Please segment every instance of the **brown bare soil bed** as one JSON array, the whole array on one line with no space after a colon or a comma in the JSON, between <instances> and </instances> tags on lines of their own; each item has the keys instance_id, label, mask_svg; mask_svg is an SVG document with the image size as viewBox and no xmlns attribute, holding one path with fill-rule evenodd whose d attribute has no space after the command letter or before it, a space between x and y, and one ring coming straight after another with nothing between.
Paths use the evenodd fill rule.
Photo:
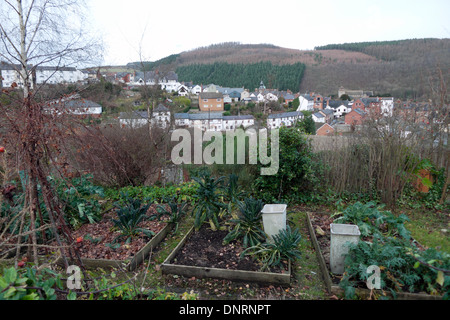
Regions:
<instances>
[{"instance_id":1,"label":"brown bare soil bed","mask_svg":"<svg viewBox=\"0 0 450 320\"><path fill-rule=\"evenodd\" d=\"M133 238L128 244L125 244L126 237L119 239L120 248L112 248L108 245L113 243L114 239L122 233L115 228L112 218L117 219L117 215L114 209L103 216L102 220L94 224L86 224L74 231L72 235L74 239L81 239L81 243L76 241L76 245L82 258L117 260L125 260L131 258L149 242L150 238L142 234ZM147 229L152 231L156 234L163 229L166 223L157 219L153 220L143 220L138 227ZM156 213L156 205L152 205L146 215L150 217Z\"/></svg>"},{"instance_id":2,"label":"brown bare soil bed","mask_svg":"<svg viewBox=\"0 0 450 320\"><path fill-rule=\"evenodd\" d=\"M329 214L315 213L310 213L310 218L311 224L315 233L320 249L325 261L328 270L330 270L330 244L331 240L330 225L333 221ZM338 284L342 277L337 275L330 274L331 279L333 283Z\"/></svg>"},{"instance_id":3,"label":"brown bare soil bed","mask_svg":"<svg viewBox=\"0 0 450 320\"><path fill-rule=\"evenodd\" d=\"M218 230L214 231L203 225L198 231L194 231L183 247L177 254L174 259L173 264L180 265L203 267L218 268L234 270L255 271L261 271L261 263L249 256L245 255L240 257L244 249L239 241L234 241L226 245L223 244L223 240L228 233L226 230ZM281 273L287 272L277 267L269 271Z\"/></svg>"}]
</instances>

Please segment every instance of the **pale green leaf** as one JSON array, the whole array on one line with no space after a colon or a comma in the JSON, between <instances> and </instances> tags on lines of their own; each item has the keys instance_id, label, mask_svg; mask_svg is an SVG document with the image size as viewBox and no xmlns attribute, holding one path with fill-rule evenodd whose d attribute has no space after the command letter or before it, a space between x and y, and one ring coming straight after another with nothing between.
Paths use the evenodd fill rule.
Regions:
<instances>
[{"instance_id":1,"label":"pale green leaf","mask_svg":"<svg viewBox=\"0 0 450 320\"><path fill-rule=\"evenodd\" d=\"M442 286L443 286L444 282L444 273L442 271L438 271L438 276L437 274L436 282Z\"/></svg>"}]
</instances>

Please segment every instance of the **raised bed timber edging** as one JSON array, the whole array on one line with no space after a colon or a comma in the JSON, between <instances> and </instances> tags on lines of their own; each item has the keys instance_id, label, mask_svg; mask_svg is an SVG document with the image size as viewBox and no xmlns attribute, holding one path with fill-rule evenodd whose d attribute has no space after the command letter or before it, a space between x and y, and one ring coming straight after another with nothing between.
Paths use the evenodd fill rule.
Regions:
<instances>
[{"instance_id":1,"label":"raised bed timber edging","mask_svg":"<svg viewBox=\"0 0 450 320\"><path fill-rule=\"evenodd\" d=\"M161 266L161 270L163 274L173 274L186 277L207 278L216 278L234 281L244 281L266 283L282 285L289 285L291 276L291 265L289 261L288 272L283 274L279 273L263 272L254 271L234 270L219 268L201 267L181 265L171 264L171 262L184 245L195 229L191 228L177 246L166 259Z\"/></svg>"},{"instance_id":2,"label":"raised bed timber edging","mask_svg":"<svg viewBox=\"0 0 450 320\"><path fill-rule=\"evenodd\" d=\"M344 295L344 290L337 285L333 284L332 279L331 281L330 271L327 267L324 257L322 254L315 232L310 219L310 215L311 214L307 213L307 224L310 236L318 258L320 267L324 282L326 286L329 293L336 295ZM424 293L416 293L400 292L396 292L396 300L442 300L442 296L432 295ZM363 288L356 288L355 293L359 296L363 298L371 296L371 290ZM388 293L391 297L393 296L389 293Z\"/></svg>"},{"instance_id":3,"label":"raised bed timber edging","mask_svg":"<svg viewBox=\"0 0 450 320\"><path fill-rule=\"evenodd\" d=\"M150 240L145 246L136 253L127 265L127 260L98 259L86 258L81 258L82 262L86 268L115 268L120 267L125 268L129 271L135 270L144 260L154 248L158 246L161 242L172 229L174 224L167 223L165 227L153 237ZM58 261L58 263L62 263L61 257Z\"/></svg>"}]
</instances>

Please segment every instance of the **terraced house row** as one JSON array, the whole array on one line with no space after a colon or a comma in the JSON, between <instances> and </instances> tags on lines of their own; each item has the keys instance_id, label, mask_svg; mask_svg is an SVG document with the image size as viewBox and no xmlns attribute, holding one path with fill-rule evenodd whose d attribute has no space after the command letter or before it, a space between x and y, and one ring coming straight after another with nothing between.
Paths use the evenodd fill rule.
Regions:
<instances>
[{"instance_id":1,"label":"terraced house row","mask_svg":"<svg viewBox=\"0 0 450 320\"><path fill-rule=\"evenodd\" d=\"M204 112L202 113L177 113L174 115L175 121L175 126L178 128L195 128L200 129L203 131L225 131L234 130L238 128L247 128L255 124L255 120L252 115L248 115L224 116L222 112Z\"/></svg>"}]
</instances>

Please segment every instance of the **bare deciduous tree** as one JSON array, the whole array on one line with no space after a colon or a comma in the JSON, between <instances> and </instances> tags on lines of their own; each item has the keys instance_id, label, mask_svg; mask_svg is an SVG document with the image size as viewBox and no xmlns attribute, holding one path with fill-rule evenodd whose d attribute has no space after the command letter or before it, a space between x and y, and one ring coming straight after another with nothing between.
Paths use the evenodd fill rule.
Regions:
<instances>
[{"instance_id":1,"label":"bare deciduous tree","mask_svg":"<svg viewBox=\"0 0 450 320\"><path fill-rule=\"evenodd\" d=\"M67 137L74 132L74 121L70 118L56 116L60 113L48 114L48 105L37 103L35 99L32 76L37 67L44 64L56 67L72 66L90 61L99 45L96 40L88 37L89 33L85 28L82 2L73 0L5 0L0 2L0 59L14 66L19 76L20 85L23 86L23 99L11 99L11 103L0 103L0 111L2 139L14 153L16 160L15 169L23 173L26 183L23 190L25 201L23 213L29 223L28 237L34 262L38 265L38 241L37 236L45 226L37 227L37 221L43 222L41 207L43 205L50 221L47 227L51 229L66 265L68 264L63 247L72 246L73 240L64 219L57 193L46 178L54 171L60 172L64 165L61 150ZM79 256L75 250L68 253L72 257ZM14 93L4 89L5 94L12 97ZM18 248L24 245L18 238ZM38 193L39 187L42 195L41 200ZM44 235L41 240L45 243Z\"/></svg>"},{"instance_id":2,"label":"bare deciduous tree","mask_svg":"<svg viewBox=\"0 0 450 320\"><path fill-rule=\"evenodd\" d=\"M14 66L19 75L25 98L28 97L32 84L32 74L36 67L44 64L57 67L66 66L76 66L87 62L98 56L100 40L93 37L84 18L84 11L83 1L67 0L5 0L0 2L0 59Z\"/></svg>"}]
</instances>

